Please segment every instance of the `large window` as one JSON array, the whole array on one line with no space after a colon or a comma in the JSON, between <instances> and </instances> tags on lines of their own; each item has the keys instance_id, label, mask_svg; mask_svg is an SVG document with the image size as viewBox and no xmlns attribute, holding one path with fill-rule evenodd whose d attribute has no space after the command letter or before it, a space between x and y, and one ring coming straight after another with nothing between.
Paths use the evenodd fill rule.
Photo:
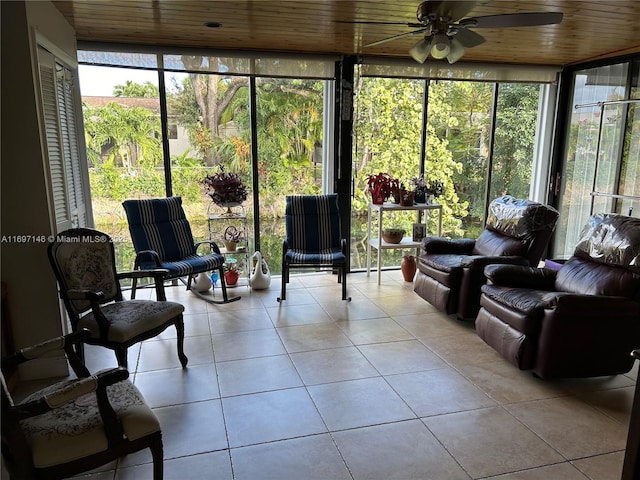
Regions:
<instances>
[{"instance_id":1,"label":"large window","mask_svg":"<svg viewBox=\"0 0 640 480\"><path fill-rule=\"evenodd\" d=\"M259 247L274 274L279 272L285 194L330 192L336 182L332 175L334 156L332 93L335 59L263 58L244 56L79 51L96 226L116 238L120 268L130 268L134 257L121 204L125 198L180 195L197 240L208 237L207 214L211 204L201 182L206 175L221 170L240 174L249 189L249 197L244 205L252 226L250 248ZM429 184L443 187L436 201L443 204L443 234L452 237L474 237L483 226L487 201L504 194L530 198L533 175L545 169L534 169L534 152L543 140L536 132L542 122L538 98L556 72L536 71L526 74L536 83L524 84L521 75L495 67L483 72L457 65L446 70L364 64L355 71L354 91L351 220L351 269L364 268L366 251L367 175L386 172L412 190L414 178L421 177ZM399 266L402 251L385 251L382 266ZM416 216L406 212L393 220L409 232ZM429 233L436 230L436 217L428 217Z\"/></svg>"},{"instance_id":2,"label":"large window","mask_svg":"<svg viewBox=\"0 0 640 480\"><path fill-rule=\"evenodd\" d=\"M223 170L239 174L248 188L249 197L243 204L251 224L249 249L259 246L273 273L279 273L283 227L284 196L293 193L321 193L323 185L332 185L322 178L328 158L323 131L331 131L332 118L326 119L323 106L334 67L334 61L288 58L272 59L207 55L172 55L111 52L80 51L83 101L96 226L114 237L120 268L132 268L134 255L121 202L126 198L143 198L181 195L196 241L209 238L207 216L217 208L206 193L202 181L208 175Z\"/></svg>"},{"instance_id":3,"label":"large window","mask_svg":"<svg viewBox=\"0 0 640 480\"><path fill-rule=\"evenodd\" d=\"M354 183L352 216L352 268L364 267L367 239L367 205L372 199L366 188L368 175L383 172L398 180L408 188L413 188L413 179L421 175L428 185L442 185L442 192L433 200L443 205L443 235L450 237L476 237L483 228L488 202L504 194L546 202L533 185L547 184L548 160L537 153L548 149L549 138L543 127L552 123L553 109L542 108L541 98L547 98L550 84L556 76L550 73L530 76L538 83L523 83L513 72L498 76L496 71L471 72L458 68L443 72L431 67L418 67L399 63L395 65L369 64L365 62L356 78L353 165ZM411 234L416 212L395 213L383 227L399 227ZM381 267L397 266L406 250L382 250ZM429 234L437 231L436 216L427 219ZM518 82L489 81L495 77L512 78ZM441 79L437 77L462 77L457 80ZM435 77L425 81L422 75ZM475 76L483 81L474 81Z\"/></svg>"},{"instance_id":4,"label":"large window","mask_svg":"<svg viewBox=\"0 0 640 480\"><path fill-rule=\"evenodd\" d=\"M367 210L371 197L368 191L368 176L383 172L399 180L408 189L412 189L411 178L419 176L421 146L420 141L423 119L422 109L425 85L425 80L366 77L359 76L356 81L354 92L355 97L353 170L354 186L352 205L351 269L365 268L367 243ZM412 223L416 221L415 212L401 212L393 215L393 225L389 224L384 226L403 228L409 233ZM403 252L399 250L383 250L381 262L385 266L400 264Z\"/></svg>"},{"instance_id":5,"label":"large window","mask_svg":"<svg viewBox=\"0 0 640 480\"><path fill-rule=\"evenodd\" d=\"M122 204L126 198L144 198L164 196L165 190L158 76L156 71L125 68L81 65L79 69L92 204L95 228L111 235L115 244L118 269L132 269L135 257Z\"/></svg>"},{"instance_id":6,"label":"large window","mask_svg":"<svg viewBox=\"0 0 640 480\"><path fill-rule=\"evenodd\" d=\"M171 191L174 196L181 196L196 241L201 241L209 238L207 216L218 212L219 207L212 203L205 191L202 182L205 177L219 172L223 169L240 175L248 190L249 198L245 203L247 207L251 204L252 194L249 124L244 121L248 107L248 93L249 81L246 76L231 76L214 73L180 72L166 72L164 76L167 95L167 129L175 125L176 138L168 138L170 158ZM200 66L200 58L183 56L181 60L187 68L196 60ZM206 62L212 64L219 59L212 56ZM212 238L215 242L222 243L222 238Z\"/></svg>"}]
</instances>

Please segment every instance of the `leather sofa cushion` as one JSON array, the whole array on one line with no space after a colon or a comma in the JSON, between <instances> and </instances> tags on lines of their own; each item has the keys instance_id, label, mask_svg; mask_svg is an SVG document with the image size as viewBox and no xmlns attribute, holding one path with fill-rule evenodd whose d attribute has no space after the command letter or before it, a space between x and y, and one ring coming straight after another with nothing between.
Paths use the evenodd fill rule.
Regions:
<instances>
[{"instance_id":1,"label":"leather sofa cushion","mask_svg":"<svg viewBox=\"0 0 640 480\"><path fill-rule=\"evenodd\" d=\"M480 311L485 311L489 313L493 316L500 319L501 322L522 333L528 335L537 336L542 328L541 324L544 313L544 309L539 308L535 308L524 311L516 310L507 305L497 301L493 298L482 294L480 302L481 307Z\"/></svg>"},{"instance_id":2,"label":"leather sofa cushion","mask_svg":"<svg viewBox=\"0 0 640 480\"><path fill-rule=\"evenodd\" d=\"M525 316L538 318L542 316L543 311L548 305L546 298L550 292L524 288L513 288L490 285L484 285L481 289L484 294L489 298L519 313Z\"/></svg>"},{"instance_id":3,"label":"leather sofa cushion","mask_svg":"<svg viewBox=\"0 0 640 480\"><path fill-rule=\"evenodd\" d=\"M514 238L506 236L492 230L485 229L477 239L472 253L475 255L492 256L526 256L528 245L524 241Z\"/></svg>"},{"instance_id":4,"label":"leather sofa cushion","mask_svg":"<svg viewBox=\"0 0 640 480\"><path fill-rule=\"evenodd\" d=\"M466 256L462 255L432 254L426 254L418 258L417 266L419 271L440 283L450 288L458 288L461 281L463 269L461 263Z\"/></svg>"},{"instance_id":5,"label":"leather sofa cushion","mask_svg":"<svg viewBox=\"0 0 640 480\"><path fill-rule=\"evenodd\" d=\"M554 288L558 291L580 294L614 296L621 296L629 298L637 298L640 294L640 283L638 275L623 267L619 267L604 264L585 258L574 256L567 261L558 272Z\"/></svg>"},{"instance_id":6,"label":"leather sofa cushion","mask_svg":"<svg viewBox=\"0 0 640 480\"><path fill-rule=\"evenodd\" d=\"M438 254L425 254L420 257L420 262L430 267L443 272L451 274L461 274L462 270L462 263L469 257L466 255Z\"/></svg>"}]
</instances>

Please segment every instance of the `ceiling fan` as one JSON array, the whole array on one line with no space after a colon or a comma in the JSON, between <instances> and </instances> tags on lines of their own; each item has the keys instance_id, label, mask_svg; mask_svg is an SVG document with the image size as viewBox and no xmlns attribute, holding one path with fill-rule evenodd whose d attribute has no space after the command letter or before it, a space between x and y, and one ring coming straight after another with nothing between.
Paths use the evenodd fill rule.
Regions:
<instances>
[{"instance_id":1,"label":"ceiling fan","mask_svg":"<svg viewBox=\"0 0 640 480\"><path fill-rule=\"evenodd\" d=\"M374 46L408 36L423 34L425 36L409 50L410 57L422 64L430 55L436 59L446 59L452 64L458 61L464 55L465 49L477 46L485 42L485 38L469 28L492 28L536 26L556 24L562 21L563 14L558 12L536 12L490 15L475 17L465 17L474 7L478 1L427 0L419 4L416 15L418 22L386 22L368 21L340 22L345 23L392 25L403 25L414 30L396 35L364 45L364 47Z\"/></svg>"}]
</instances>

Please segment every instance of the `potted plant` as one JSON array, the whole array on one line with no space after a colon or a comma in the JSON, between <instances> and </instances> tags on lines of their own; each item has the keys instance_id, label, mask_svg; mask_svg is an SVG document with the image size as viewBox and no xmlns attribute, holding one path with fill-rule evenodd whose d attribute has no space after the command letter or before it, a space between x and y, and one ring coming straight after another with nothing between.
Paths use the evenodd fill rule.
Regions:
<instances>
[{"instance_id":1,"label":"potted plant","mask_svg":"<svg viewBox=\"0 0 640 480\"><path fill-rule=\"evenodd\" d=\"M215 204L230 209L229 207L241 205L247 198L247 189L239 175L236 173L226 173L222 165L220 167L221 171L212 175L207 175L202 182L204 184L206 192Z\"/></svg>"},{"instance_id":2,"label":"potted plant","mask_svg":"<svg viewBox=\"0 0 640 480\"><path fill-rule=\"evenodd\" d=\"M223 240L227 251L236 251L237 244L244 241L243 230L239 229L232 225L231 225L226 228L224 232L224 236Z\"/></svg>"},{"instance_id":3,"label":"potted plant","mask_svg":"<svg viewBox=\"0 0 640 480\"><path fill-rule=\"evenodd\" d=\"M239 278L239 274L236 266L237 260L234 258L227 258L225 265L225 272L224 274L226 286L235 286L237 283Z\"/></svg>"},{"instance_id":4,"label":"potted plant","mask_svg":"<svg viewBox=\"0 0 640 480\"><path fill-rule=\"evenodd\" d=\"M415 177L411 179L414 186L414 199L416 203L426 203L427 188L427 184L422 176L418 176L420 177Z\"/></svg>"},{"instance_id":5,"label":"potted plant","mask_svg":"<svg viewBox=\"0 0 640 480\"><path fill-rule=\"evenodd\" d=\"M442 195L444 191L444 187L443 183L437 180L431 180L427 182L422 175L418 177L415 177L411 180L414 186L415 195L414 196L416 203L426 203L429 198L433 196L438 196Z\"/></svg>"},{"instance_id":6,"label":"potted plant","mask_svg":"<svg viewBox=\"0 0 640 480\"><path fill-rule=\"evenodd\" d=\"M429 182L429 185L427 190L427 194L433 196L439 196L443 194L444 192L444 185L441 181L435 180Z\"/></svg>"},{"instance_id":7,"label":"potted plant","mask_svg":"<svg viewBox=\"0 0 640 480\"><path fill-rule=\"evenodd\" d=\"M372 197L373 204L382 204L395 192L399 192L399 181L386 173L381 172L375 175L369 174L368 177L368 190Z\"/></svg>"}]
</instances>

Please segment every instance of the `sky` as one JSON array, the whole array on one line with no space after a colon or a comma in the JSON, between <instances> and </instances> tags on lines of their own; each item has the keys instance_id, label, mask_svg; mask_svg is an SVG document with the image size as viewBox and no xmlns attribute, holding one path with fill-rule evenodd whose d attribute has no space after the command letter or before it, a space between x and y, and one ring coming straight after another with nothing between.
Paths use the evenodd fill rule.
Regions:
<instances>
[{"instance_id":1,"label":"sky","mask_svg":"<svg viewBox=\"0 0 640 480\"><path fill-rule=\"evenodd\" d=\"M115 85L124 85L127 80L142 84L148 81L157 86L158 82L157 72L153 71L141 70L126 68L119 68L79 65L79 75L81 94L84 96L113 96L113 89Z\"/></svg>"}]
</instances>

